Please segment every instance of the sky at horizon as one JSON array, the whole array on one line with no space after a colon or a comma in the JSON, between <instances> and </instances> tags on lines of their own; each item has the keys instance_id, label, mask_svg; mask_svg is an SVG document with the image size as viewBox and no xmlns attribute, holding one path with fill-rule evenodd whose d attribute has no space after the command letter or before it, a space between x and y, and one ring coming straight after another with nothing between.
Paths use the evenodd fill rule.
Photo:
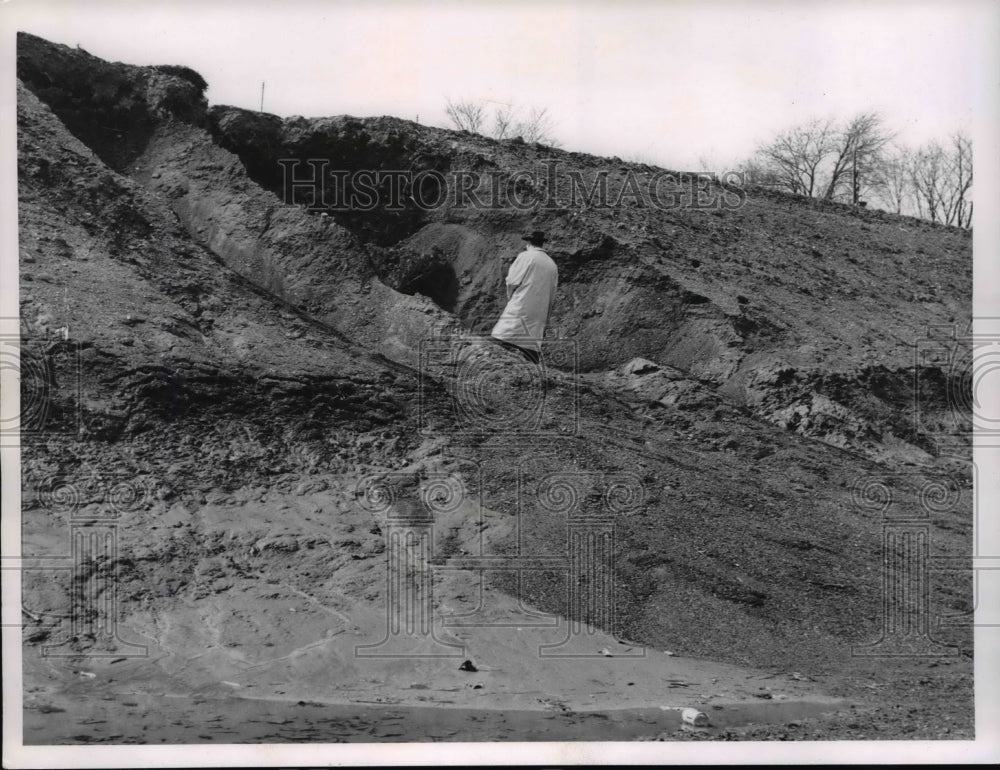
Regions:
<instances>
[{"instance_id":1,"label":"sky at horizon","mask_svg":"<svg viewBox=\"0 0 1000 770\"><path fill-rule=\"evenodd\" d=\"M192 2L17 0L0 7L0 14L13 12L16 28L71 46L79 45L100 58L136 64L182 64L197 70L209 82L209 102L258 109L264 80L264 110L283 116L391 115L449 128L443 108L449 98L479 100L486 106L547 107L554 124L553 133L566 149L643 160L674 168L729 168L778 131L814 118L845 119L867 110L877 110L902 143L913 146L963 130L976 136L979 100L996 82L990 45L998 28L996 7L977 2L740 2L512 3L294 2Z\"/></svg>"}]
</instances>

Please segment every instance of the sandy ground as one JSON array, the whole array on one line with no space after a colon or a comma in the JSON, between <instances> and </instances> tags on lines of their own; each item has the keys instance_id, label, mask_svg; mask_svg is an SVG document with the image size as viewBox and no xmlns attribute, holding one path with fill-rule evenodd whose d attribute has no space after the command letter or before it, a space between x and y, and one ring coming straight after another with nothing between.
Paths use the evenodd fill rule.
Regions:
<instances>
[{"instance_id":1,"label":"sandy ground","mask_svg":"<svg viewBox=\"0 0 1000 770\"><path fill-rule=\"evenodd\" d=\"M564 636L566 627L481 629L446 635L477 651L478 671L461 671L462 656L438 659L352 659L352 646L376 637L363 634L330 636L263 663L248 662L244 654L258 646L250 636L237 656L209 650L189 655L151 644L148 659L28 659L32 683L26 692L24 738L26 744L105 743L200 743L536 740L647 740L688 730L708 733L749 725L799 725L813 717L855 707L844 700L823 695L814 684L784 676L668 655L661 651L631 647L593 630L580 640L580 652L606 648L610 655L575 659L541 658L537 645ZM710 727L695 729L681 724L683 708L697 708L709 716ZM143 638L124 628L121 636L135 640Z\"/></svg>"},{"instance_id":2,"label":"sandy ground","mask_svg":"<svg viewBox=\"0 0 1000 770\"><path fill-rule=\"evenodd\" d=\"M534 741L876 738L894 736L965 738L972 736L971 704L964 701L972 663L967 656L900 662L897 674L885 659L831 659L829 673L795 669L790 648L766 669L717 662L629 641L526 604L493 585L489 570L472 568L477 557L497 556L516 530L516 516L476 505L471 497L434 517L426 552L410 544L393 570L387 549L401 506L374 509L360 491L386 468L367 467L354 473L316 475L297 485L256 486L165 500L125 513L118 523L118 641L99 655L79 655L61 627L26 628L24 735L25 744L451 741ZM24 554L51 557L65 549L66 524L59 516L36 510L24 523ZM44 617L47 594L56 608L71 592L55 572L25 572L32 600L25 609ZM390 612L397 580L414 587L430 574L428 594L400 612ZM432 478L443 469L430 441L415 462L394 472ZM680 711L694 707L708 715L709 727L682 725ZM946 721L926 696L942 701L950 691L960 697Z\"/></svg>"},{"instance_id":3,"label":"sandy ground","mask_svg":"<svg viewBox=\"0 0 1000 770\"><path fill-rule=\"evenodd\" d=\"M194 514L200 539L246 542L247 552L288 553L285 562L265 576L232 564L213 573L211 559L202 564L199 590L145 604L129 602L128 579L121 581L125 621L117 628L122 644L100 657L62 657L73 650L58 644L58 634L25 647L25 743L34 744L90 742L229 742L496 740L608 740L647 739L681 730L681 708L698 708L710 717L709 731L749 724L787 724L851 705L843 698L826 695L810 678L796 672L780 674L685 657L621 640L594 628L541 612L491 587L480 570L434 569L430 635L419 631L390 633L388 560L371 531L371 515L349 501L351 479L328 477L313 493L285 495L253 489L228 495L210 494ZM461 507L435 523L437 534L458 555L489 546L477 523L488 517L491 537L504 535L503 515ZM124 523L123 531L160 526L169 532L193 513L187 506L168 504ZM61 531L26 524L26 544L55 543ZM312 547L299 546L310 531L319 541ZM343 561L336 570L329 560L339 554Z\"/></svg>"}]
</instances>

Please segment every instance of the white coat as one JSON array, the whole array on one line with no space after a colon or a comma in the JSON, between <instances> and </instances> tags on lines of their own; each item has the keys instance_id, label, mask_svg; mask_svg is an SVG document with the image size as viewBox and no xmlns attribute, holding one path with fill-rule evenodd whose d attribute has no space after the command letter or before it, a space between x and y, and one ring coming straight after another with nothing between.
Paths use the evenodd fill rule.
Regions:
<instances>
[{"instance_id":1,"label":"white coat","mask_svg":"<svg viewBox=\"0 0 1000 770\"><path fill-rule=\"evenodd\" d=\"M541 248L529 244L525 250L518 255L510 267L506 278L507 304L491 332L491 336L526 349L541 352L541 344L548 316L554 302L558 281L558 271L554 262Z\"/></svg>"}]
</instances>

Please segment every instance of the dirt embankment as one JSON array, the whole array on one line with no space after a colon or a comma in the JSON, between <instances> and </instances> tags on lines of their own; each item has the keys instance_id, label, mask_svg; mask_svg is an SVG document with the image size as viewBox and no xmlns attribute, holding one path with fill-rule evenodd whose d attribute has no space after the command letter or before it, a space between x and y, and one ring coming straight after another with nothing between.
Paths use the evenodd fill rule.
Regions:
<instances>
[{"instance_id":1,"label":"dirt embankment","mask_svg":"<svg viewBox=\"0 0 1000 770\"><path fill-rule=\"evenodd\" d=\"M914 715L892 722L898 735L939 735L932 711L939 700L960 717L955 737L972 729L968 657L929 673L927 659L888 661L851 654L883 632L883 536L888 515L921 516L937 558L968 554L972 532L967 444L942 442L959 375L940 364L918 379L925 431L913 428L913 348L927 324L964 325L970 314L968 235L911 220L755 193L739 209L461 210L456 206L393 212L322 212L281 200L277 160L321 155L350 169L401 164L440 172L491 167L506 174L554 156L586 176L609 169L609 183L655 169L381 119L284 119L206 105L194 74L114 64L28 36L20 36L18 102L22 307L27 345L44 376L22 380L29 396L46 403L45 432L24 444L25 554L42 558L65 551L66 521L104 511L118 483L129 493L113 505L125 521L119 558L87 567L84 583L116 575L121 626L158 653L122 679L109 664L94 676L108 692L226 692L267 681L258 697L356 699L383 677L382 702L417 702L408 687L437 703L472 698L450 664L408 671L358 668L354 644L376 642L386 603L386 509L365 505L370 479L399 479L411 497L447 479L463 504L444 513L431 550L447 569L435 574L435 624L486 603L540 631L539 613L589 624L588 655L615 641L820 680L815 688L859 702L913 704ZM549 230L562 278L555 322L569 340L544 376L494 351L448 341L448 331L482 328L499 308L498 257L530 226ZM500 640L490 623L468 630L469 653L505 672L483 688L518 708L539 707L524 691L564 688L573 709L594 689L566 668L538 685L545 668L516 674L518 656L552 640ZM39 573L26 582L26 605L40 619L27 633L29 651L58 640L74 586L72 573ZM930 607L949 621L934 633L971 655L970 633L958 620L972 608L969 580L953 573L931 582ZM613 532L602 567L583 576L571 571L573 527L602 517ZM609 672L602 680L609 703L653 704L673 674L661 665L647 671L649 685ZM34 657L27 670L40 695L84 693L92 678ZM732 672L728 685L704 689L704 704L756 696L736 691L749 674ZM461 559L528 559L522 580ZM83 653L100 642L82 635L59 643ZM780 694L804 696L787 676Z\"/></svg>"},{"instance_id":2,"label":"dirt embankment","mask_svg":"<svg viewBox=\"0 0 1000 770\"><path fill-rule=\"evenodd\" d=\"M101 158L166 198L194 238L247 278L394 359L415 364L420 339L459 328L487 331L502 304L502 256L519 248L518 232L533 226L548 231L562 280L552 326L577 346L582 371L609 369L641 356L713 383L729 398L779 426L885 462L926 464L966 443L964 427L950 419L955 407L967 409L972 244L967 232L888 214L751 189L748 194L688 175L543 147L426 127L394 118L288 118L205 104L193 72L183 79L152 68L128 68L23 37L20 75ZM383 185L368 181L379 205L341 205L364 193L357 172L388 175Z\"/></svg>"},{"instance_id":3,"label":"dirt embankment","mask_svg":"<svg viewBox=\"0 0 1000 770\"><path fill-rule=\"evenodd\" d=\"M576 153L430 128L391 118L280 119L230 107L212 107L208 120L214 139L241 157L251 177L267 190L334 218L372 247L373 264L380 277L406 292L420 291L457 315L467 329L488 330L502 303L502 255L518 250L518 232L532 227L547 230L562 281L552 325L579 347L578 365L585 371L614 368L640 356L712 382L728 397L784 428L884 461L922 464L963 441L962 430L946 423L953 405L965 401L971 285L971 240L967 232L903 217L757 190L744 194L713 182L637 164L610 162ZM401 210L339 211L336 202L350 196L354 173L370 170L405 170L416 183L398 196ZM291 187L290 181L325 175L322 201L314 186ZM384 201L393 199L389 182L378 191ZM431 179L445 191L422 191ZM599 205L603 183L608 205Z\"/></svg>"}]
</instances>

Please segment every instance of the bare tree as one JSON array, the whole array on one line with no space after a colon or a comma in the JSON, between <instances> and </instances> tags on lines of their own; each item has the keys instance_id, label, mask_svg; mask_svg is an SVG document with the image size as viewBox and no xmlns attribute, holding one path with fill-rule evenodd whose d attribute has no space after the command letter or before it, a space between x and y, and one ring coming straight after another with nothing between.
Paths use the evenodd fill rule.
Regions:
<instances>
[{"instance_id":1,"label":"bare tree","mask_svg":"<svg viewBox=\"0 0 1000 770\"><path fill-rule=\"evenodd\" d=\"M501 108L497 108L494 113L493 137L499 140L502 140L510 137L511 131L515 126L515 119L513 110L510 105L506 105Z\"/></svg>"},{"instance_id":2,"label":"bare tree","mask_svg":"<svg viewBox=\"0 0 1000 770\"><path fill-rule=\"evenodd\" d=\"M909 148L902 146L895 146L888 149L871 169L870 182L875 193L888 210L900 215L913 196L912 174L913 154Z\"/></svg>"},{"instance_id":3,"label":"bare tree","mask_svg":"<svg viewBox=\"0 0 1000 770\"><path fill-rule=\"evenodd\" d=\"M554 146L561 146L553 134L553 122L546 108L532 107L527 116L523 118L519 116L519 111L508 103L493 110L492 136L497 139L507 139L519 137L526 142L536 142ZM447 115L456 128L476 133L485 133L483 129L488 115L484 106L471 100L464 100L456 102L448 100L445 110Z\"/></svg>"},{"instance_id":4,"label":"bare tree","mask_svg":"<svg viewBox=\"0 0 1000 770\"><path fill-rule=\"evenodd\" d=\"M537 142L552 145L557 143L552 134L553 123L546 108L532 107L527 118L518 122L515 133L527 142Z\"/></svg>"},{"instance_id":5,"label":"bare tree","mask_svg":"<svg viewBox=\"0 0 1000 770\"><path fill-rule=\"evenodd\" d=\"M479 133L485 116L483 106L472 101L466 100L455 102L448 98L445 109L446 114L458 130L464 130L474 133Z\"/></svg>"},{"instance_id":6,"label":"bare tree","mask_svg":"<svg viewBox=\"0 0 1000 770\"><path fill-rule=\"evenodd\" d=\"M948 169L948 183L945 194L945 223L967 228L971 227L972 204L968 197L972 184L972 149L971 140L960 131L952 136Z\"/></svg>"},{"instance_id":7,"label":"bare tree","mask_svg":"<svg viewBox=\"0 0 1000 770\"><path fill-rule=\"evenodd\" d=\"M852 119L840 133L837 144L835 159L823 198L831 201L843 187L847 188L849 200L856 205L859 201L862 190L868 184L872 170L878 163L884 149L894 136L883 128L881 117L877 113L869 112L858 115Z\"/></svg>"},{"instance_id":8,"label":"bare tree","mask_svg":"<svg viewBox=\"0 0 1000 770\"><path fill-rule=\"evenodd\" d=\"M840 127L831 120L816 120L787 130L757 149L753 156L738 166L744 185L773 187L801 195L844 200L863 205L862 198L871 195L886 209L897 214L912 213L932 221L966 228L971 227L972 207L972 146L967 136L959 131L945 143L933 141L916 150L893 144L894 133L887 130L877 112L866 112L858 115Z\"/></svg>"},{"instance_id":9,"label":"bare tree","mask_svg":"<svg viewBox=\"0 0 1000 770\"><path fill-rule=\"evenodd\" d=\"M946 162L944 150L937 141L932 141L920 148L915 154L911 170L911 181L914 188L918 214L936 223L941 217L943 207L942 198L943 182L946 172L945 168Z\"/></svg>"},{"instance_id":10,"label":"bare tree","mask_svg":"<svg viewBox=\"0 0 1000 770\"><path fill-rule=\"evenodd\" d=\"M746 187L752 186L769 187L779 189L788 189L781 175L775 172L773 168L754 158L739 163L736 169L741 178L741 186Z\"/></svg>"},{"instance_id":11,"label":"bare tree","mask_svg":"<svg viewBox=\"0 0 1000 770\"><path fill-rule=\"evenodd\" d=\"M770 178L778 180L781 187L791 192L812 197L816 193L821 164L834 149L835 133L832 122L815 120L807 124L793 128L780 134L767 144L759 147L756 154L760 172L767 171Z\"/></svg>"},{"instance_id":12,"label":"bare tree","mask_svg":"<svg viewBox=\"0 0 1000 770\"><path fill-rule=\"evenodd\" d=\"M911 176L920 215L934 221L966 228L971 227L972 205L969 196L973 180L972 169L972 146L967 136L960 132L952 136L950 146L943 146L937 141L930 142L916 152L911 171Z\"/></svg>"}]
</instances>

